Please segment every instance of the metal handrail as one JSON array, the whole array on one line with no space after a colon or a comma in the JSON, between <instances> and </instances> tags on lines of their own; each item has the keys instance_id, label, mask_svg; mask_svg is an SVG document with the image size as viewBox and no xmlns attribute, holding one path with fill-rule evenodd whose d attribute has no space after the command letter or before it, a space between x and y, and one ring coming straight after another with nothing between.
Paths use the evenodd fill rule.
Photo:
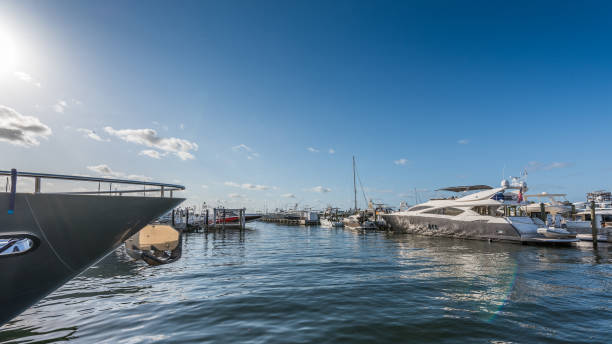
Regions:
<instances>
[{"instance_id":1,"label":"metal handrail","mask_svg":"<svg viewBox=\"0 0 612 344\"><path fill-rule=\"evenodd\" d=\"M139 190L135 190L131 192L145 192L160 191L163 198L165 191L170 191L172 196L172 191L176 191L185 190L185 186L181 185L143 181L95 177L78 176L40 173L16 171L16 177L26 177L35 178L35 193L40 193L40 179L47 179L70 180L77 181L94 182L116 184L126 184L148 186L154 186L159 187L159 189ZM70 192L75 194L80 193L97 193L101 194L118 193L128 193L131 191L125 190L120 191L76 192ZM0 170L0 176L11 176L13 171L4 171Z\"/></svg>"}]
</instances>

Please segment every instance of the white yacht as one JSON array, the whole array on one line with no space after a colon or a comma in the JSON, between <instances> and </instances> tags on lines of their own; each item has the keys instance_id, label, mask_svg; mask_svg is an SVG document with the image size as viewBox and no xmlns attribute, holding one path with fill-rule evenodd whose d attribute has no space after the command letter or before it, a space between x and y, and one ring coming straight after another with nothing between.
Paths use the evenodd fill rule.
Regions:
<instances>
[{"instance_id":1,"label":"white yacht","mask_svg":"<svg viewBox=\"0 0 612 344\"><path fill-rule=\"evenodd\" d=\"M395 230L426 235L454 237L472 239L526 243L559 244L568 244L578 241L573 234L565 230L548 228L540 219L528 217L521 208L522 196L527 189L526 183L517 181L511 186L507 180L502 180L501 187L495 188L483 185L450 187L438 190L464 193L470 191L478 191L461 197L454 197L442 199L432 199L427 202L414 206L404 211L382 215L386 222Z\"/></svg>"},{"instance_id":2,"label":"white yacht","mask_svg":"<svg viewBox=\"0 0 612 344\"><path fill-rule=\"evenodd\" d=\"M568 229L577 233L577 237L581 240L588 241L592 241L591 202L595 203L595 225L597 229L597 233L598 241L612 242L612 193L601 190L587 193L587 202L579 202L574 204L576 211L571 220L566 220L566 225Z\"/></svg>"},{"instance_id":3,"label":"white yacht","mask_svg":"<svg viewBox=\"0 0 612 344\"><path fill-rule=\"evenodd\" d=\"M320 223L321 227L330 228L335 228L344 227L344 223L340 220L339 221L338 210L340 209L336 208L328 207L325 211L323 215L320 220Z\"/></svg>"},{"instance_id":4,"label":"white yacht","mask_svg":"<svg viewBox=\"0 0 612 344\"><path fill-rule=\"evenodd\" d=\"M336 221L329 218L321 218L320 223L321 227L330 228L334 228L343 227L344 225L344 223L340 221Z\"/></svg>"}]
</instances>

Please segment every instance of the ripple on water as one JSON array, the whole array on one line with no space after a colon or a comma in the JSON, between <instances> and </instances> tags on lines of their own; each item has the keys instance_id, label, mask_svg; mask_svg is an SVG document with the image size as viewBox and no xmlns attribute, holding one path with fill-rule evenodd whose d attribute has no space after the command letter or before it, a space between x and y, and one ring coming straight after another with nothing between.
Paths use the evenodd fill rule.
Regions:
<instances>
[{"instance_id":1,"label":"ripple on water","mask_svg":"<svg viewBox=\"0 0 612 344\"><path fill-rule=\"evenodd\" d=\"M588 247L570 248L548 248L380 233L363 233L347 230L279 226L271 224L255 223L252 229L242 233L234 231L188 234L184 238L183 259L170 265L151 267L132 261L120 249L31 308L1 329L0 342L51 342L56 341L124 343L171 342L264 343L478 342L485 343L563 342L607 342L612 334L611 285L612 267L607 245L595 253Z\"/></svg>"}]
</instances>

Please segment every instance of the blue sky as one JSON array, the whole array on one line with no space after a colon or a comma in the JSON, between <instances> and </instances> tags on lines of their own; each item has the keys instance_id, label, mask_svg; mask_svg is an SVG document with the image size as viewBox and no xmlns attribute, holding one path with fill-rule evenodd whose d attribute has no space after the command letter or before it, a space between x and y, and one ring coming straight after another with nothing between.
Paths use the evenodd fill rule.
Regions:
<instances>
[{"instance_id":1,"label":"blue sky","mask_svg":"<svg viewBox=\"0 0 612 344\"><path fill-rule=\"evenodd\" d=\"M419 2L313 1L210 1L152 2L2 1L0 5L0 168L152 179L186 184L190 202L247 206L252 209L298 203L303 206L352 205L351 155L357 156L359 172L368 196L396 206L402 199L414 204L414 188L425 199L438 187L468 184L499 184L502 175L517 175L527 167L530 190L567 193L570 200L583 200L585 191L611 187L608 137L611 129L612 81L612 7L605 1L578 2L426 1ZM21 129L26 122L33 130Z\"/></svg>"}]
</instances>

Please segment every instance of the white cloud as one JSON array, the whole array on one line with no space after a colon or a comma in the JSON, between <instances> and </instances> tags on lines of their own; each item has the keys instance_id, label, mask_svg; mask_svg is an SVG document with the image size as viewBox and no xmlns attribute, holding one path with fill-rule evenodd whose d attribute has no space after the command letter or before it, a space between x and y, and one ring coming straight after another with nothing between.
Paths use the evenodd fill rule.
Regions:
<instances>
[{"instance_id":1,"label":"white cloud","mask_svg":"<svg viewBox=\"0 0 612 344\"><path fill-rule=\"evenodd\" d=\"M242 151L251 152L252 150L253 149L244 144L240 144L231 148L233 149L231 150L237 151L235 152Z\"/></svg>"},{"instance_id":2,"label":"white cloud","mask_svg":"<svg viewBox=\"0 0 612 344\"><path fill-rule=\"evenodd\" d=\"M296 196L292 193L285 193L287 194L282 194L281 197L288 198L296 198Z\"/></svg>"},{"instance_id":3,"label":"white cloud","mask_svg":"<svg viewBox=\"0 0 612 344\"><path fill-rule=\"evenodd\" d=\"M227 195L229 196L227 197L234 198L245 198L245 196L237 193L231 193Z\"/></svg>"},{"instance_id":4,"label":"white cloud","mask_svg":"<svg viewBox=\"0 0 612 344\"><path fill-rule=\"evenodd\" d=\"M261 155L260 154L256 152L250 147L244 144L238 144L240 145L233 146L232 149L235 152L242 152L247 154L247 158L248 160L252 160L259 157Z\"/></svg>"},{"instance_id":5,"label":"white cloud","mask_svg":"<svg viewBox=\"0 0 612 344\"><path fill-rule=\"evenodd\" d=\"M459 144L468 144L470 141L467 139L461 139L456 142Z\"/></svg>"},{"instance_id":6,"label":"white cloud","mask_svg":"<svg viewBox=\"0 0 612 344\"><path fill-rule=\"evenodd\" d=\"M395 160L394 163L396 165L406 165L408 162L408 160L404 158L400 158L402 159Z\"/></svg>"},{"instance_id":7,"label":"white cloud","mask_svg":"<svg viewBox=\"0 0 612 344\"><path fill-rule=\"evenodd\" d=\"M321 193L327 193L333 191L329 188L328 188L320 186L317 186L310 189L308 190L311 191Z\"/></svg>"},{"instance_id":8,"label":"white cloud","mask_svg":"<svg viewBox=\"0 0 612 344\"><path fill-rule=\"evenodd\" d=\"M30 74L24 72L18 71L14 71L13 75L20 80L33 85L39 88L41 88L41 83L33 78Z\"/></svg>"},{"instance_id":9,"label":"white cloud","mask_svg":"<svg viewBox=\"0 0 612 344\"><path fill-rule=\"evenodd\" d=\"M200 186L204 189L208 189L210 187L207 185L202 185Z\"/></svg>"},{"instance_id":10,"label":"white cloud","mask_svg":"<svg viewBox=\"0 0 612 344\"><path fill-rule=\"evenodd\" d=\"M335 154L335 150L333 148L329 148L328 153L331 154Z\"/></svg>"},{"instance_id":11,"label":"white cloud","mask_svg":"<svg viewBox=\"0 0 612 344\"><path fill-rule=\"evenodd\" d=\"M320 151L317 149L312 147L308 147L307 150L313 153L317 153Z\"/></svg>"},{"instance_id":12,"label":"white cloud","mask_svg":"<svg viewBox=\"0 0 612 344\"><path fill-rule=\"evenodd\" d=\"M224 183L224 185L232 187L240 188L248 190L254 190L259 191L268 190L272 188L274 187L272 187L264 185L255 184L243 183L245 184L240 184L233 182L229 182L229 181Z\"/></svg>"},{"instance_id":13,"label":"white cloud","mask_svg":"<svg viewBox=\"0 0 612 344\"><path fill-rule=\"evenodd\" d=\"M43 138L45 139L53 133L48 126L44 124L36 117L22 115L15 110L6 106L0 105L0 140L12 144L27 147L39 146L39 138Z\"/></svg>"},{"instance_id":14,"label":"white cloud","mask_svg":"<svg viewBox=\"0 0 612 344\"><path fill-rule=\"evenodd\" d=\"M161 158L166 156L169 153L160 153L159 151L153 150L143 150L139 152L139 155L143 156L147 156L151 158L157 159L161 159Z\"/></svg>"},{"instance_id":15,"label":"white cloud","mask_svg":"<svg viewBox=\"0 0 612 344\"><path fill-rule=\"evenodd\" d=\"M124 129L116 130L111 127L105 127L104 130L109 134L117 137L125 141L142 145L158 149L168 153L172 153L179 157L182 160L187 160L196 158L189 151L198 151L198 144L183 139L172 137L167 138L159 137L157 133L154 129Z\"/></svg>"},{"instance_id":16,"label":"white cloud","mask_svg":"<svg viewBox=\"0 0 612 344\"><path fill-rule=\"evenodd\" d=\"M102 142L107 142L111 140L107 139L104 139L99 136L95 131L89 129L83 128L78 128L77 131L83 133L85 137L91 138L91 139Z\"/></svg>"},{"instance_id":17,"label":"white cloud","mask_svg":"<svg viewBox=\"0 0 612 344\"><path fill-rule=\"evenodd\" d=\"M58 113L64 113L66 108L69 106L65 100L58 100L58 101L53 107L54 111Z\"/></svg>"},{"instance_id":18,"label":"white cloud","mask_svg":"<svg viewBox=\"0 0 612 344\"><path fill-rule=\"evenodd\" d=\"M113 171L108 165L104 164L99 164L101 165L87 166L87 169L96 173L100 175L105 178L121 178L135 180L147 181L151 181L153 179L146 176L133 174L129 175L125 173L121 172Z\"/></svg>"}]
</instances>

